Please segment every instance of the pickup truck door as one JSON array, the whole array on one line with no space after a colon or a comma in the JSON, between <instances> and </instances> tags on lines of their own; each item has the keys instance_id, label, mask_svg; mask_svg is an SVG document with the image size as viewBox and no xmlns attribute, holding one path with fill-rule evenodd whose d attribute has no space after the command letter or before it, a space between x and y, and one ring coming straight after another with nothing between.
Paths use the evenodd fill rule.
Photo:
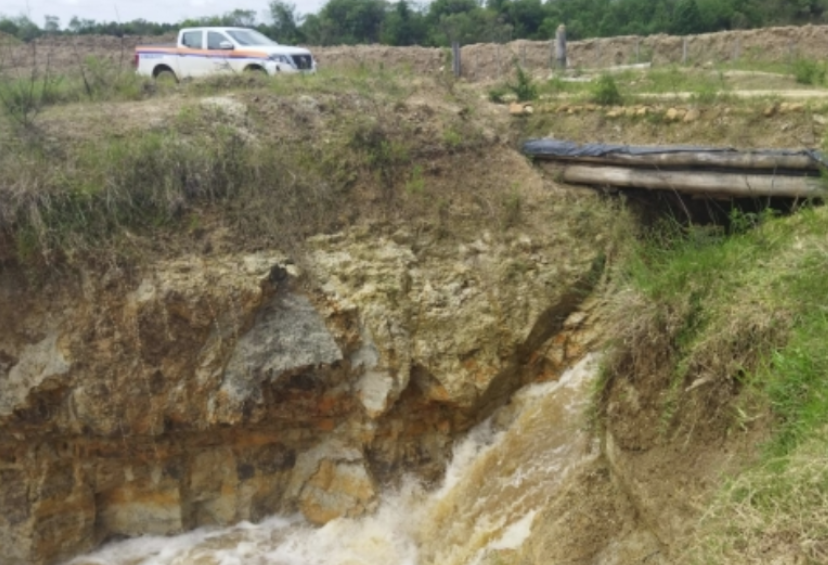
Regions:
<instances>
[{"instance_id":1,"label":"pickup truck door","mask_svg":"<svg viewBox=\"0 0 828 565\"><path fill-rule=\"evenodd\" d=\"M201 76L210 72L210 67L208 59L205 55L204 46L204 30L193 30L182 33L178 53L178 68L180 78Z\"/></svg>"},{"instance_id":2,"label":"pickup truck door","mask_svg":"<svg viewBox=\"0 0 828 565\"><path fill-rule=\"evenodd\" d=\"M229 38L222 33L215 31L207 31L207 45L208 55L207 59L209 68L208 73L231 73L235 71L239 71L242 69L236 69L231 65L233 61L231 60L232 49L222 49L221 44L228 44L233 45Z\"/></svg>"}]
</instances>

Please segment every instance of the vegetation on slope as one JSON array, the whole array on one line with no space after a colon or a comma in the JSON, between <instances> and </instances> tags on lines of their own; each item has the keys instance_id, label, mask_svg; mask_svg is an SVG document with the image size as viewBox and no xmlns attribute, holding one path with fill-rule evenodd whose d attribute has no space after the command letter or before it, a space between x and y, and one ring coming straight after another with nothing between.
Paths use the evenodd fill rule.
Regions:
<instances>
[{"instance_id":1,"label":"vegetation on slope","mask_svg":"<svg viewBox=\"0 0 828 565\"><path fill-rule=\"evenodd\" d=\"M653 228L642 242L635 245L624 266L615 312L625 331L611 360L599 397L618 379L654 378L660 382L655 402L659 440L688 442L695 435L711 441L757 428L769 430L760 463L733 479L704 516L696 542L685 557L688 563L768 563L778 556L800 555L804 562L824 562L826 554L828 475L823 462L828 451L828 386L828 352L823 345L828 334L828 288L824 283L828 265L828 210L806 207L791 217L779 218L770 213L756 214L734 213L728 233L701 228L685 230L671 223Z\"/></svg>"},{"instance_id":2,"label":"vegetation on slope","mask_svg":"<svg viewBox=\"0 0 828 565\"><path fill-rule=\"evenodd\" d=\"M468 118L465 94L450 84L425 83L403 73L354 72L290 77L271 82L255 77L220 77L152 93L141 103L109 103L106 99L123 100L124 94L118 87L102 92L94 104L38 100L36 110L21 120L19 106L5 106L0 121L0 256L12 256L31 264L60 264L82 258L111 259L139 255L164 241L164 232L204 232L204 222L215 218L241 237L287 248L311 234L337 230L360 218L387 221L403 215L448 230L454 188L444 186L439 167L440 160L484 150L487 143L477 122ZM427 108L415 101L420 92L431 92L446 102ZM501 206L488 201L480 204L496 212Z\"/></svg>"},{"instance_id":3,"label":"vegetation on slope","mask_svg":"<svg viewBox=\"0 0 828 565\"><path fill-rule=\"evenodd\" d=\"M496 141L480 128L478 96L443 77L434 82L403 73L356 71L264 81L256 77L215 78L168 89L136 79L132 82L74 80L52 84L4 83L5 93L18 103L5 104L0 129L0 261L14 259L33 265L59 265L81 260L118 261L179 244L183 233L196 240L210 221L232 229L248 245L290 246L311 233L333 231L365 218L393 223L402 217L436 237L471 217L477 230L483 221L506 228L520 221L522 205L519 189L485 185L492 172L485 150ZM630 244L618 281L617 317L624 330L604 385L650 371L661 379L654 430L664 438L765 428L772 430L762 464L736 478L710 509L691 557L703 563L738 563L749 547L759 563L771 553L798 552L820 562L824 547L811 541L824 539L826 474L812 456L828 449L828 403L822 384L828 371L828 355L821 344L828 333L828 289L823 282L828 263L828 211L807 207L792 217L778 218L770 214L734 214L729 232L664 224L650 230L642 242ZM463 171L483 160L487 175L473 175L474 189L454 184L442 159L462 161ZM686 74L671 70L652 72L647 80L670 91ZM641 117L639 126L664 127ZM140 105L110 103L141 98ZM556 132L565 120L556 116ZM133 122L122 130L115 123Z\"/></svg>"}]
</instances>

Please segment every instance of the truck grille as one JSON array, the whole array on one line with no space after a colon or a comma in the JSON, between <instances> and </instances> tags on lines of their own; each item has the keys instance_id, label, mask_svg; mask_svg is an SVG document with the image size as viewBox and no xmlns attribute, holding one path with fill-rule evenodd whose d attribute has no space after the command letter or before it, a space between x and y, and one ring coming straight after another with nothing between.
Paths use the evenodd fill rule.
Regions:
<instances>
[{"instance_id":1,"label":"truck grille","mask_svg":"<svg viewBox=\"0 0 828 565\"><path fill-rule=\"evenodd\" d=\"M296 68L302 70L308 70L312 69L312 57L309 55L292 55L292 59Z\"/></svg>"}]
</instances>

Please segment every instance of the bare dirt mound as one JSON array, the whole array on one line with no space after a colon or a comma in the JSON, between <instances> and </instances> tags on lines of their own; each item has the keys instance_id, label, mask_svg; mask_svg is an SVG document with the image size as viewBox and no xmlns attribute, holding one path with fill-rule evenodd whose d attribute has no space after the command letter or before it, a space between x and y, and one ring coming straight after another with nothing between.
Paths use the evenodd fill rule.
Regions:
<instances>
[{"instance_id":1,"label":"bare dirt mound","mask_svg":"<svg viewBox=\"0 0 828 565\"><path fill-rule=\"evenodd\" d=\"M628 63L649 62L658 65L677 63L700 65L708 63L742 61L787 63L801 57L818 58L828 51L828 26L806 25L720 32L683 37L662 34L650 36L624 36L570 42L568 46L569 67L596 68ZM79 36L44 37L31 44L19 46L4 55L6 68L27 67L35 60L61 72L77 68L79 62L90 56L115 63L129 63L135 45L151 43L165 43L175 41L175 35L151 37L130 36L122 38L89 35ZM444 48L428 47L396 47L376 45L310 47L323 67L408 67L418 73L450 73L450 55ZM540 73L551 69L554 58L552 41L518 40L503 44L475 44L462 47L463 75L467 80L481 81L498 79L510 74L514 61L533 72Z\"/></svg>"},{"instance_id":2,"label":"bare dirt mound","mask_svg":"<svg viewBox=\"0 0 828 565\"><path fill-rule=\"evenodd\" d=\"M685 62L689 65L740 61L788 63L798 58L820 58L828 49L828 26L806 26L798 27L791 26L749 30L730 31L683 37L660 34L646 37L626 36L570 42L568 46L569 67L596 68L629 63L650 62L657 65ZM553 42L518 40L504 44L479 44L463 46L461 52L464 79L476 81L496 79L510 74L514 61L533 72L550 70L554 59ZM359 65L372 67L406 65L420 72L448 72L450 68L448 56L444 50L438 48L370 46L312 47L322 66L348 66ZM684 53L685 38L687 43L686 59Z\"/></svg>"}]
</instances>

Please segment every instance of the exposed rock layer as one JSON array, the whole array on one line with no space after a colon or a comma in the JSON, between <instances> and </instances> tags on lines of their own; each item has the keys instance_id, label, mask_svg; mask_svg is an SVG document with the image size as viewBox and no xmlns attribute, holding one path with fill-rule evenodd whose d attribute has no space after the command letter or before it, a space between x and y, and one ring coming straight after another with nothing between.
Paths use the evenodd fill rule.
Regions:
<instances>
[{"instance_id":1,"label":"exposed rock layer","mask_svg":"<svg viewBox=\"0 0 828 565\"><path fill-rule=\"evenodd\" d=\"M176 533L201 525L260 519L275 512L299 510L316 523L372 509L379 486L413 469L428 481L441 475L452 438L502 403L525 381L554 376L581 348L566 337L579 323L578 311L600 269L593 240L574 245L528 233L480 237L427 247L403 228L391 237L373 236L367 228L312 240L303 261L305 276L280 252L205 258L191 256L160 262L136 277L111 272L33 287L12 265L0 271L0 541L9 564L57 562L115 536Z\"/></svg>"}]
</instances>

